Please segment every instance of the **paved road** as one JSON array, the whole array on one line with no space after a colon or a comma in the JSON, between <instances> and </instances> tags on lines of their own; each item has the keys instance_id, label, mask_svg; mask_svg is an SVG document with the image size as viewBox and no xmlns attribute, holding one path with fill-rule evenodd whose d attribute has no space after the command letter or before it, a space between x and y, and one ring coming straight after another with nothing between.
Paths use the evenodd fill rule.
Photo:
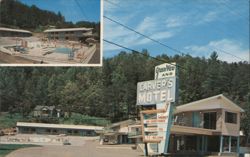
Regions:
<instances>
[{"instance_id":1,"label":"paved road","mask_svg":"<svg viewBox=\"0 0 250 157\"><path fill-rule=\"evenodd\" d=\"M86 143L82 146L48 146L36 147L20 149L13 152L6 156L9 157L138 157L143 155L143 153L137 150L133 150L128 146L107 146L103 145L103 146L99 145L96 141L86 141Z\"/></svg>"}]
</instances>

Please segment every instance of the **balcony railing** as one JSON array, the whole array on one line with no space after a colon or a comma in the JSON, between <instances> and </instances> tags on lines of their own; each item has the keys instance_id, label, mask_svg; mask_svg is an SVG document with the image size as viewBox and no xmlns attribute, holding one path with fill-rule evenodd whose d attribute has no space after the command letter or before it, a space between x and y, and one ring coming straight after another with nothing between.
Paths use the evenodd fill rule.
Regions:
<instances>
[{"instance_id":1,"label":"balcony railing","mask_svg":"<svg viewBox=\"0 0 250 157\"><path fill-rule=\"evenodd\" d=\"M138 131L136 132L132 132L128 133L128 136L129 138L137 136L141 136L142 134L143 133Z\"/></svg>"}]
</instances>

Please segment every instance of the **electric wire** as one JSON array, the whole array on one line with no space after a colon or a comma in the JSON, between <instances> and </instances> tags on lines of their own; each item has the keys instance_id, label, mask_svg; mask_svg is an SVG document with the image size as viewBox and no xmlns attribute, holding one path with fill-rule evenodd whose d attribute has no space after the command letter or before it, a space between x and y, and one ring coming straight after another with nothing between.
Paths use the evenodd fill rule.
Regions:
<instances>
[{"instance_id":1,"label":"electric wire","mask_svg":"<svg viewBox=\"0 0 250 157\"><path fill-rule=\"evenodd\" d=\"M114 6L121 7L121 6L109 0L103 0L110 4Z\"/></svg>"},{"instance_id":2,"label":"electric wire","mask_svg":"<svg viewBox=\"0 0 250 157\"><path fill-rule=\"evenodd\" d=\"M246 19L248 18L244 16L238 12L234 11L234 8L232 8L228 5L226 1L218 1L218 3L224 5L228 10L230 12L241 17L247 21L249 24L249 19ZM249 3L248 6L249 8Z\"/></svg>"},{"instance_id":3,"label":"electric wire","mask_svg":"<svg viewBox=\"0 0 250 157\"><path fill-rule=\"evenodd\" d=\"M135 53L148 57L149 57L156 60L161 62L164 63L169 62L163 59L161 59L148 55L147 55L143 53L133 49L127 47L116 43L105 39L102 40L112 45L114 45L118 47L122 48ZM167 63L176 67L178 67L184 70L188 70L188 69L182 66L170 63Z\"/></svg>"},{"instance_id":4,"label":"electric wire","mask_svg":"<svg viewBox=\"0 0 250 157\"><path fill-rule=\"evenodd\" d=\"M75 0L76 3L80 10L82 14L86 19L88 22L89 20L81 6L79 2L77 1L79 0Z\"/></svg>"},{"instance_id":5,"label":"electric wire","mask_svg":"<svg viewBox=\"0 0 250 157\"><path fill-rule=\"evenodd\" d=\"M121 23L108 17L104 15L103 17L106 19L107 19L127 29L136 33L137 34L138 34L150 40L163 46L176 52L182 55L183 55L185 54L180 51L161 42L150 37L137 31L132 28Z\"/></svg>"},{"instance_id":6,"label":"electric wire","mask_svg":"<svg viewBox=\"0 0 250 157\"><path fill-rule=\"evenodd\" d=\"M141 33L142 32L139 32L128 26L126 26L126 25L119 22L111 18L104 15L103 17L106 19L107 19L112 22L113 22L127 29L148 39L165 47L174 51L182 55L186 55L189 53L185 53L172 47L165 44L146 35ZM219 50L223 53L230 55L240 60L245 61L247 61L235 55L223 50L216 48Z\"/></svg>"}]
</instances>

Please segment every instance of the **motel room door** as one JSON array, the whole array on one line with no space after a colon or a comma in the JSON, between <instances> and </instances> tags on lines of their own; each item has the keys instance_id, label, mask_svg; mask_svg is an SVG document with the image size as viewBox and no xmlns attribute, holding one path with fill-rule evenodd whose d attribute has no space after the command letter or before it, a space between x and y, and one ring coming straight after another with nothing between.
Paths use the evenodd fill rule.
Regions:
<instances>
[{"instance_id":1,"label":"motel room door","mask_svg":"<svg viewBox=\"0 0 250 157\"><path fill-rule=\"evenodd\" d=\"M204 124L203 128L208 129L216 129L216 121L217 123L216 116L217 118L216 114L217 116L216 112L206 112L208 113L204 113L203 116L204 120Z\"/></svg>"}]
</instances>

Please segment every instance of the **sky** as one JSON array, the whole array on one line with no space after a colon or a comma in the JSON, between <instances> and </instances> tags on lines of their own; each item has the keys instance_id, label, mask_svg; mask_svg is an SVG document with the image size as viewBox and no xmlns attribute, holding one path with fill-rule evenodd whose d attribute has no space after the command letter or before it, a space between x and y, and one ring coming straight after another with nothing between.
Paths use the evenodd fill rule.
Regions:
<instances>
[{"instance_id":1,"label":"sky","mask_svg":"<svg viewBox=\"0 0 250 157\"><path fill-rule=\"evenodd\" d=\"M74 23L79 21L83 21L99 22L100 20L100 0L18 0L21 1L21 2L30 6L35 4L38 8L51 11L57 13L60 11L63 16L65 17L66 21L71 21Z\"/></svg>"},{"instance_id":2,"label":"sky","mask_svg":"<svg viewBox=\"0 0 250 157\"><path fill-rule=\"evenodd\" d=\"M209 57L213 51L217 52L220 60L230 62L238 62L244 60L249 61L249 55L249 0L166 0L104 0L104 15L134 29L139 32L149 36L150 37L185 54L188 54L194 57ZM155 56L165 54L172 56L179 53L177 52L151 41L135 33L104 18L104 39L108 40L139 51L146 48L150 53L150 55ZM118 47L105 42L104 43L104 57L111 57L124 50Z\"/></svg>"}]
</instances>

